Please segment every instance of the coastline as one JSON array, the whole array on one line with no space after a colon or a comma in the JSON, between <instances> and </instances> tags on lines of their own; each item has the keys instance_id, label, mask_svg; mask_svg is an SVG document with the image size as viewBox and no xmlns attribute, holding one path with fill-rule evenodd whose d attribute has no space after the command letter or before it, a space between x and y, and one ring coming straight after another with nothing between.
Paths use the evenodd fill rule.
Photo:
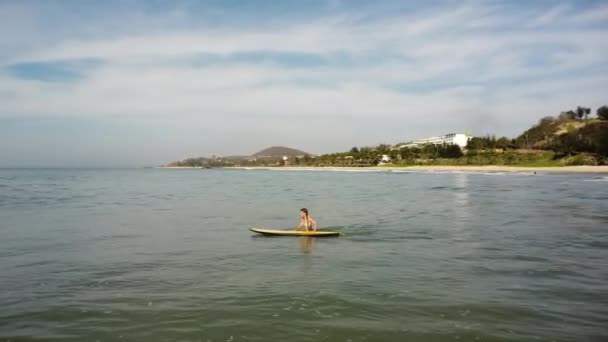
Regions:
<instances>
[{"instance_id":1,"label":"coastline","mask_svg":"<svg viewBox=\"0 0 608 342\"><path fill-rule=\"evenodd\" d=\"M153 168L160 169L204 169L203 167L197 166L156 166Z\"/></svg>"},{"instance_id":2,"label":"coastline","mask_svg":"<svg viewBox=\"0 0 608 342\"><path fill-rule=\"evenodd\" d=\"M293 166L275 167L270 166L266 167L261 166L251 167L225 167L222 169L253 170L297 171L360 171L417 172L458 172L501 173L583 173L608 174L608 166L568 166L546 167L499 166L495 165L475 166L443 166L389 166L367 167L297 167Z\"/></svg>"}]
</instances>

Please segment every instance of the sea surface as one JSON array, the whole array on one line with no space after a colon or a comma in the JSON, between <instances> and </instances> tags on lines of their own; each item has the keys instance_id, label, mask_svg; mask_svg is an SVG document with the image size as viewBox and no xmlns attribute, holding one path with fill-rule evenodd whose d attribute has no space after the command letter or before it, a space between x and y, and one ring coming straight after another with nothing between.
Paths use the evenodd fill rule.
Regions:
<instances>
[{"instance_id":1,"label":"sea surface","mask_svg":"<svg viewBox=\"0 0 608 342\"><path fill-rule=\"evenodd\" d=\"M608 341L608 176L588 174L521 174L442 172L344 172L316 171L120 169L5 169L0 170L0 341L52 340L59 341L528 341ZM323 228L345 233L338 238L263 237L249 232L248 227L287 229L296 226L300 207L306 207Z\"/></svg>"}]
</instances>

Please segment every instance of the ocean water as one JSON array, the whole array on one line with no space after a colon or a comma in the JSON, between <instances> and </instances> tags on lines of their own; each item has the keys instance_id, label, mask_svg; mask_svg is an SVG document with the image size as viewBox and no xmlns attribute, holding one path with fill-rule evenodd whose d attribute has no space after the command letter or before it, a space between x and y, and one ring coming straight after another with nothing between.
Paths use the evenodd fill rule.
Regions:
<instances>
[{"instance_id":1,"label":"ocean water","mask_svg":"<svg viewBox=\"0 0 608 342\"><path fill-rule=\"evenodd\" d=\"M326 172L304 171L125 169L105 170L75 169L0 169L0 341L45 340L68 341L591 341L608 341L608 177L590 174L558 175L404 172ZM251 226L284 229L296 226L299 208L306 207L323 228L344 232L337 238L264 237L249 232Z\"/></svg>"}]
</instances>

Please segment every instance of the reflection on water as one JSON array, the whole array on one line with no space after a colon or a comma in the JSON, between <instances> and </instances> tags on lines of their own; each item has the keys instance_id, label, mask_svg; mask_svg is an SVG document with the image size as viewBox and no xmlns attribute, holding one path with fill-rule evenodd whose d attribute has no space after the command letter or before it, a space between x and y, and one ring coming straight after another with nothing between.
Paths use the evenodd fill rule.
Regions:
<instances>
[{"instance_id":1,"label":"reflection on water","mask_svg":"<svg viewBox=\"0 0 608 342\"><path fill-rule=\"evenodd\" d=\"M317 237L303 236L298 238L299 248L300 246L300 251L304 257L303 258L304 260L302 264L303 270L305 274L312 270L313 259L312 256Z\"/></svg>"},{"instance_id":2,"label":"reflection on water","mask_svg":"<svg viewBox=\"0 0 608 342\"><path fill-rule=\"evenodd\" d=\"M316 238L307 236L303 236L299 238L300 250L302 254L311 254L313 251L314 246Z\"/></svg>"},{"instance_id":3,"label":"reflection on water","mask_svg":"<svg viewBox=\"0 0 608 342\"><path fill-rule=\"evenodd\" d=\"M468 185L468 179L469 175L462 173L460 174L456 174L454 178L454 188L459 190L454 191L454 199L455 203L459 205L464 209L468 208L470 204L469 200ZM466 215L468 214L467 210L462 211Z\"/></svg>"},{"instance_id":4,"label":"reflection on water","mask_svg":"<svg viewBox=\"0 0 608 342\"><path fill-rule=\"evenodd\" d=\"M455 234L455 238L462 240L469 238L473 232L469 229L470 221L475 218L472 217L470 196L469 195L469 174L464 173L454 174L453 180L453 189L451 191L453 203L453 207L449 214L451 223L450 225L452 230Z\"/></svg>"}]
</instances>

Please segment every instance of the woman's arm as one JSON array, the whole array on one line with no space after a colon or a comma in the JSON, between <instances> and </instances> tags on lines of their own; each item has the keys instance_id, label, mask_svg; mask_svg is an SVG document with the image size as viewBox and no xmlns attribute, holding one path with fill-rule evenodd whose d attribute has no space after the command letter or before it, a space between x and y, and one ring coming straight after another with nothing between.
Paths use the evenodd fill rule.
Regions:
<instances>
[{"instance_id":1,"label":"woman's arm","mask_svg":"<svg viewBox=\"0 0 608 342\"><path fill-rule=\"evenodd\" d=\"M318 229L318 225L316 221L314 219L310 218L310 220L311 224L312 222L311 227L313 231L317 231Z\"/></svg>"},{"instance_id":2,"label":"woman's arm","mask_svg":"<svg viewBox=\"0 0 608 342\"><path fill-rule=\"evenodd\" d=\"M296 225L295 231L299 231L302 226L302 221L300 221L297 226Z\"/></svg>"}]
</instances>

